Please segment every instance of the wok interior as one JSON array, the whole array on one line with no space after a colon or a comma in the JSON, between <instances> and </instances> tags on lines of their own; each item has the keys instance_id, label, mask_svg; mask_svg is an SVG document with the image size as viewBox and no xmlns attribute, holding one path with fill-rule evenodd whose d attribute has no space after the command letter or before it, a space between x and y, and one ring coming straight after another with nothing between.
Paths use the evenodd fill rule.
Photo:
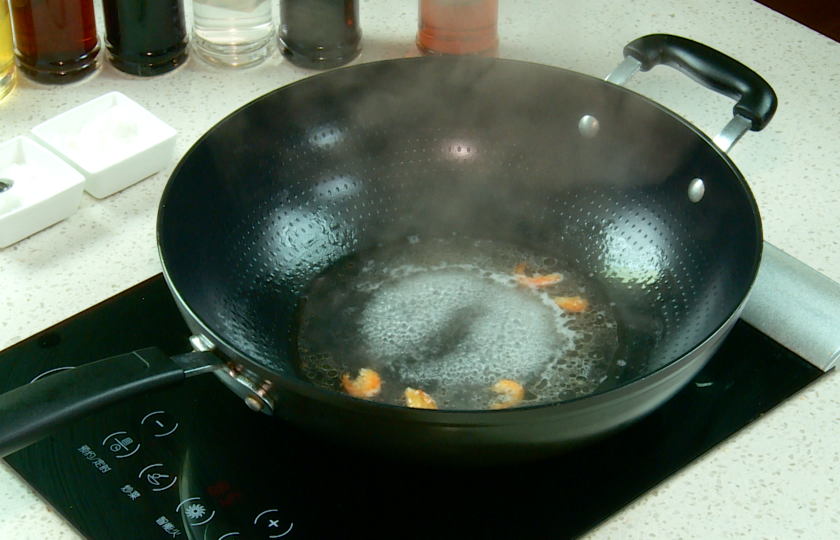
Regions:
<instances>
[{"instance_id":1,"label":"wok interior","mask_svg":"<svg viewBox=\"0 0 840 540\"><path fill-rule=\"evenodd\" d=\"M553 254L596 280L615 304L626 366L612 386L637 379L686 354L717 330L738 307L752 284L760 257L761 231L755 202L737 171L695 130L651 102L608 83L555 68L502 60L424 58L361 65L312 77L264 96L222 121L192 148L174 173L164 195L159 218L159 243L168 278L192 313L230 349L256 364L284 375L294 376L298 301L316 275L349 254L416 235L426 238L462 236L505 241ZM688 183L696 177L705 180L706 196L696 205L687 198ZM578 126L584 114L598 119L598 135L584 136Z\"/></svg>"}]
</instances>

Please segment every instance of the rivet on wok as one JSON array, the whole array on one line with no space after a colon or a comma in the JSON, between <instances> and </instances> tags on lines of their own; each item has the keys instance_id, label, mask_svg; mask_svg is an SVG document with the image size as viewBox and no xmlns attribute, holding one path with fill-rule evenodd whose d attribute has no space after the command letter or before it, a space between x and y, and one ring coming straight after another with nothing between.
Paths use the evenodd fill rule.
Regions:
<instances>
[{"instance_id":1,"label":"rivet on wok","mask_svg":"<svg viewBox=\"0 0 840 540\"><path fill-rule=\"evenodd\" d=\"M705 192L705 186L703 180L699 178L695 178L689 183L688 192L688 197L691 202L697 203L704 198Z\"/></svg>"},{"instance_id":2,"label":"rivet on wok","mask_svg":"<svg viewBox=\"0 0 840 540\"><path fill-rule=\"evenodd\" d=\"M581 135L586 138L594 138L598 134L600 127L599 121L594 117L590 115L585 115L580 120L578 126Z\"/></svg>"},{"instance_id":3,"label":"rivet on wok","mask_svg":"<svg viewBox=\"0 0 840 540\"><path fill-rule=\"evenodd\" d=\"M254 396L246 396L244 399L246 405L252 410L256 412L260 412L263 408L264 404L261 400Z\"/></svg>"}]
</instances>

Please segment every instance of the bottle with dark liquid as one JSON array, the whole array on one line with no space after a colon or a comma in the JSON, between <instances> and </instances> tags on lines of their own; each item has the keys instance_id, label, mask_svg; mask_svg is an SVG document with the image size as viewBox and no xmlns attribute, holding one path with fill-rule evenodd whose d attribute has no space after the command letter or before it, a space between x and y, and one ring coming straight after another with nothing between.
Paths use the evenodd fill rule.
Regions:
<instances>
[{"instance_id":1,"label":"bottle with dark liquid","mask_svg":"<svg viewBox=\"0 0 840 540\"><path fill-rule=\"evenodd\" d=\"M93 0L10 0L16 59L20 71L37 82L59 84L74 82L94 72L98 66L98 54L100 49L95 20Z\"/></svg>"},{"instance_id":2,"label":"bottle with dark liquid","mask_svg":"<svg viewBox=\"0 0 840 540\"><path fill-rule=\"evenodd\" d=\"M326 69L345 64L357 57L360 51L361 31L359 27L359 10L356 0L280 0L280 48L283 55L292 63L299 66L314 69Z\"/></svg>"},{"instance_id":3,"label":"bottle with dark liquid","mask_svg":"<svg viewBox=\"0 0 840 540\"><path fill-rule=\"evenodd\" d=\"M496 54L498 49L498 0L419 0L419 20L416 44L421 53L425 55L479 55L492 56Z\"/></svg>"},{"instance_id":4,"label":"bottle with dark liquid","mask_svg":"<svg viewBox=\"0 0 840 540\"><path fill-rule=\"evenodd\" d=\"M102 0L106 29L106 47L110 62L118 69L129 74L141 76L153 76L168 72L183 64L187 58L187 35L183 0Z\"/></svg>"}]
</instances>

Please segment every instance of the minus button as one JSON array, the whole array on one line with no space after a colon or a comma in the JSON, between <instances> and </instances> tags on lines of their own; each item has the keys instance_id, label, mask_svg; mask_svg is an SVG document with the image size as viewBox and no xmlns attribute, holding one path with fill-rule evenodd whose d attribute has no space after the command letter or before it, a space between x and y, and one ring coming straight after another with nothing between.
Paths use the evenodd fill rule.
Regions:
<instances>
[{"instance_id":1,"label":"minus button","mask_svg":"<svg viewBox=\"0 0 840 540\"><path fill-rule=\"evenodd\" d=\"M149 430L153 436L159 438L168 436L175 432L179 425L170 414L162 410L149 413L141 420L141 424Z\"/></svg>"}]
</instances>

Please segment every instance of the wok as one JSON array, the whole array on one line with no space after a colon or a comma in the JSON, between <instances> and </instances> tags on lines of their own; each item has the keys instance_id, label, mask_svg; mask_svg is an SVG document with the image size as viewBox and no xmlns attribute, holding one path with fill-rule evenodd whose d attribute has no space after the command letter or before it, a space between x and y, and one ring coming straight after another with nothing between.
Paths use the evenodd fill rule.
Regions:
<instances>
[{"instance_id":1,"label":"wok","mask_svg":"<svg viewBox=\"0 0 840 540\"><path fill-rule=\"evenodd\" d=\"M737 100L734 117L715 143L688 122L659 105L616 84L557 68L509 60L478 58L417 58L363 64L311 77L258 98L218 123L189 150L168 181L158 212L158 244L166 281L194 337L195 352L171 360L155 349L138 351L51 376L0 397L0 447L4 456L47 434L52 427L128 396L180 382L188 375L213 371L250 406L332 440L397 458L472 463L534 458L585 443L639 419L671 397L703 367L733 325L745 303L761 260L762 232L758 210L747 183L725 152L747 129L761 130L775 113L776 95L763 79L733 59L697 43L673 36L652 34L625 47L625 61L607 80L615 81L664 63ZM358 399L311 384L301 376L297 343L301 309L309 287L327 270L368 249L404 242L407 237L440 238L454 236L502 241L546 252L593 279L608 299L618 325L618 361L595 391L585 396L502 410L421 410Z\"/></svg>"}]
</instances>

